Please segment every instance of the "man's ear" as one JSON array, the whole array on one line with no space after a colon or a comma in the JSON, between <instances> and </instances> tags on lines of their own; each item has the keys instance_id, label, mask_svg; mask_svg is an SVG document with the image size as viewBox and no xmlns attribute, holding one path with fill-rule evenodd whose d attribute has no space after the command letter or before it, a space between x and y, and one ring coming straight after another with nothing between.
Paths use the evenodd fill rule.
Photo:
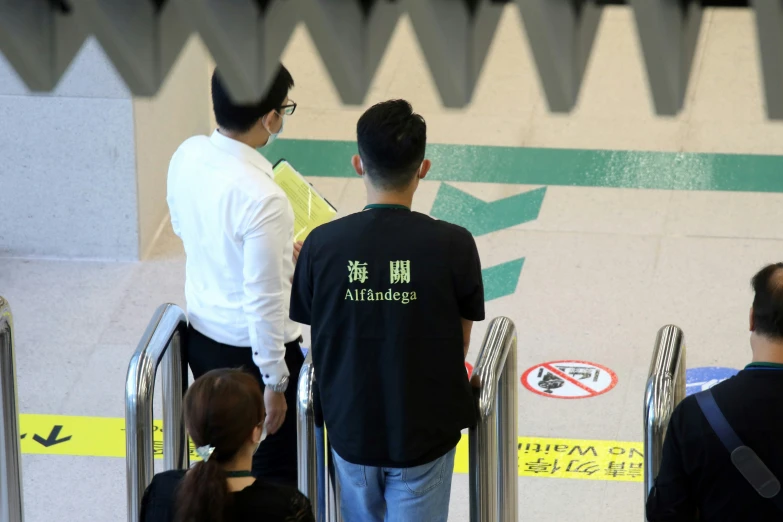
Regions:
<instances>
[{"instance_id":1,"label":"man's ear","mask_svg":"<svg viewBox=\"0 0 783 522\"><path fill-rule=\"evenodd\" d=\"M432 165L430 160L426 159L424 159L420 168L419 173L418 175L419 179L424 179L428 173Z\"/></svg>"},{"instance_id":2,"label":"man's ear","mask_svg":"<svg viewBox=\"0 0 783 522\"><path fill-rule=\"evenodd\" d=\"M749 331L754 332L756 328L755 326L754 311L752 307L751 306L749 317Z\"/></svg>"},{"instance_id":3,"label":"man's ear","mask_svg":"<svg viewBox=\"0 0 783 522\"><path fill-rule=\"evenodd\" d=\"M356 173L360 176L364 176L364 170L362 161L359 155L357 154L352 157L351 163Z\"/></svg>"},{"instance_id":4,"label":"man's ear","mask_svg":"<svg viewBox=\"0 0 783 522\"><path fill-rule=\"evenodd\" d=\"M265 130L270 133L272 132L271 129L273 129L273 124L275 120L276 115L276 111L271 111L261 117L261 123L264 129Z\"/></svg>"}]
</instances>

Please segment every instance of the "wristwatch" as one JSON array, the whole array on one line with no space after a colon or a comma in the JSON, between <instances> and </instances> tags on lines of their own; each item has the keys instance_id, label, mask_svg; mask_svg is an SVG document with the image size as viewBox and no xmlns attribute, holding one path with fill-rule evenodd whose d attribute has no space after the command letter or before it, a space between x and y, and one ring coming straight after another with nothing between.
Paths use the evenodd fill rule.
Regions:
<instances>
[{"instance_id":1,"label":"wristwatch","mask_svg":"<svg viewBox=\"0 0 783 522\"><path fill-rule=\"evenodd\" d=\"M278 393L284 393L287 389L289 382L289 376L284 376L279 383L272 385L267 383L266 387L272 391Z\"/></svg>"}]
</instances>

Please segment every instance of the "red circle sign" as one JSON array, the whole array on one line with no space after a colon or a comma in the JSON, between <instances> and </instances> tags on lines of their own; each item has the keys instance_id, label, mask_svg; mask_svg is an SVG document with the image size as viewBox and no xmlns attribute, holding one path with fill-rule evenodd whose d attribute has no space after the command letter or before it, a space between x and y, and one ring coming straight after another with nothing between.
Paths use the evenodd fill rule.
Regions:
<instances>
[{"instance_id":1,"label":"red circle sign","mask_svg":"<svg viewBox=\"0 0 783 522\"><path fill-rule=\"evenodd\" d=\"M525 371L521 378L522 385L530 391L539 395L551 398L568 399L590 398L610 391L617 383L618 377L610 368L587 361L571 360L562 360L543 363L532 367Z\"/></svg>"}]
</instances>

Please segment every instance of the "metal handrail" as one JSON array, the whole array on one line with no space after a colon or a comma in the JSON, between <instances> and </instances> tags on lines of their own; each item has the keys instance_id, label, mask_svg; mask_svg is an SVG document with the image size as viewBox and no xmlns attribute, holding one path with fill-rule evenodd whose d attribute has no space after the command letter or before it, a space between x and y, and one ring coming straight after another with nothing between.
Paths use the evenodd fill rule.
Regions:
<instances>
[{"instance_id":1,"label":"metal handrail","mask_svg":"<svg viewBox=\"0 0 783 522\"><path fill-rule=\"evenodd\" d=\"M138 522L142 497L146 488L151 482L154 474L153 427L153 398L157 368L163 361L163 425L166 431L163 441L164 469L186 469L188 465L188 448L182 409L182 402L187 383L182 354L187 322L185 313L176 305L164 304L157 309L144 334L130 362L126 382L126 461L128 522Z\"/></svg>"},{"instance_id":2,"label":"metal handrail","mask_svg":"<svg viewBox=\"0 0 783 522\"><path fill-rule=\"evenodd\" d=\"M478 396L479 419L477 425L469 431L469 444L470 466L469 472L470 492L470 522L516 522L518 507L518 435L517 418L518 414L517 365L517 335L514 323L506 317L498 317L491 322L483 342L471 380Z\"/></svg>"},{"instance_id":3,"label":"metal handrail","mask_svg":"<svg viewBox=\"0 0 783 522\"><path fill-rule=\"evenodd\" d=\"M297 401L297 414L298 482L299 490L310 499L314 512L316 522L338 522L342 520L339 505L339 488L330 456L330 447L324 426L316 426L316 384L311 352L308 352L298 378Z\"/></svg>"},{"instance_id":4,"label":"metal handrail","mask_svg":"<svg viewBox=\"0 0 783 522\"><path fill-rule=\"evenodd\" d=\"M686 351L683 331L678 327L671 324L660 329L656 338L645 394L644 413L645 425L644 429L645 505L660 467L663 445L670 418L676 406L686 397Z\"/></svg>"},{"instance_id":5,"label":"metal handrail","mask_svg":"<svg viewBox=\"0 0 783 522\"><path fill-rule=\"evenodd\" d=\"M302 366L298 380L297 397L297 416L298 486L300 491L310 499L315 513L316 521L320 522L322 518L319 499L319 483L317 438L317 432L315 424L314 371L311 354L308 353Z\"/></svg>"},{"instance_id":6,"label":"metal handrail","mask_svg":"<svg viewBox=\"0 0 783 522\"><path fill-rule=\"evenodd\" d=\"M13 319L10 306L4 298L0 297L0 406L1 410L0 415L0 520L11 522L24 522L23 504L19 427L15 358L15 349L13 331Z\"/></svg>"}]
</instances>

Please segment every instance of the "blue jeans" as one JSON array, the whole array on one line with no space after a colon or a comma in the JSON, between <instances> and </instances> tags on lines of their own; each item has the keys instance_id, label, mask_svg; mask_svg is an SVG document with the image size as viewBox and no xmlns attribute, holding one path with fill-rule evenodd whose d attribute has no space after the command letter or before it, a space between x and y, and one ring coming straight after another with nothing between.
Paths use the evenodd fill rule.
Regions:
<instances>
[{"instance_id":1,"label":"blue jeans","mask_svg":"<svg viewBox=\"0 0 783 522\"><path fill-rule=\"evenodd\" d=\"M332 451L333 460L340 486L341 511L344 522L447 522L456 448L448 453L432 462L411 468L382 468L365 466L349 463Z\"/></svg>"}]
</instances>

